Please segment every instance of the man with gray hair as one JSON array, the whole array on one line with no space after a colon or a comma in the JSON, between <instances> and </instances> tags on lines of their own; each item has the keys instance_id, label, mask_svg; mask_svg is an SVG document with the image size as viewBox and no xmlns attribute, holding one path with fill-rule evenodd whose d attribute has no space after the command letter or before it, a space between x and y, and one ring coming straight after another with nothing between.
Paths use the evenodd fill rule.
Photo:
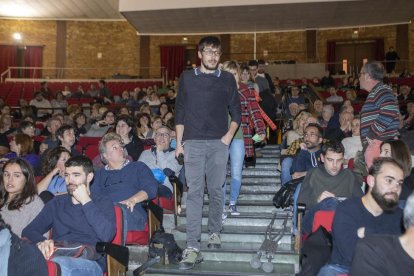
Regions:
<instances>
[{"instance_id":1,"label":"man with gray hair","mask_svg":"<svg viewBox=\"0 0 414 276\"><path fill-rule=\"evenodd\" d=\"M381 235L368 237L360 241L357 245L354 256L350 273L350 275L375 275L379 276L398 275L412 275L414 271L414 192L408 198L404 210L403 220L406 231L402 236Z\"/></svg>"},{"instance_id":2,"label":"man with gray hair","mask_svg":"<svg viewBox=\"0 0 414 276\"><path fill-rule=\"evenodd\" d=\"M364 150L365 161L368 169L372 164L374 159L380 155L380 144L384 141L395 138L399 135L400 119L400 113L397 99L393 96L391 88L383 83L384 73L384 67L380 62L375 61L364 64L361 70L359 79L361 89L368 91L369 93L360 113L361 117L360 134Z\"/></svg>"},{"instance_id":3,"label":"man with gray hair","mask_svg":"<svg viewBox=\"0 0 414 276\"><path fill-rule=\"evenodd\" d=\"M124 210L128 209L131 211L125 212L127 225L126 230L143 230L147 219L147 213L139 203L152 198L156 197L158 184L149 168L143 162L130 162L126 157L126 152L121 137L117 134L112 132L104 135L99 144L99 150L102 161L106 165L102 168L96 171L91 189L92 195L105 195L109 197L113 203L117 203Z\"/></svg>"}]
</instances>

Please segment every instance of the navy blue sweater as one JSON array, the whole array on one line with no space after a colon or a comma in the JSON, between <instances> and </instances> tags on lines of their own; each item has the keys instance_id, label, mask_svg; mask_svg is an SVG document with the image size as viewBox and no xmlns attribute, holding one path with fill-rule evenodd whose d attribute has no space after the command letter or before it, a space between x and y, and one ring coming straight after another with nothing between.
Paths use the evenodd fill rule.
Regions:
<instances>
[{"instance_id":1,"label":"navy blue sweater","mask_svg":"<svg viewBox=\"0 0 414 276\"><path fill-rule=\"evenodd\" d=\"M106 195L111 199L113 203L118 203L131 197L141 191L145 191L147 193L149 200L155 198L157 194L158 184L148 166L137 160L136 162L131 162L121 169L117 170L107 170L103 168L95 172L93 183L91 187L91 193L94 195ZM147 213L140 204L136 204L132 213L128 211L125 214L128 221L128 230L143 230L147 219Z\"/></svg>"},{"instance_id":2,"label":"navy blue sweater","mask_svg":"<svg viewBox=\"0 0 414 276\"><path fill-rule=\"evenodd\" d=\"M234 77L231 73L223 71L215 71L218 73L206 74L202 73L198 70L187 70L182 73L179 83L179 88L175 106L175 123L178 125L184 125L184 131L183 140L206 140L219 139L227 133L228 129L228 114L230 113L232 122L233 121L240 125L241 117L241 110L240 99Z\"/></svg>"},{"instance_id":3,"label":"navy blue sweater","mask_svg":"<svg viewBox=\"0 0 414 276\"><path fill-rule=\"evenodd\" d=\"M346 200L339 204L336 210L332 228L333 244L331 259L330 263L334 264L338 264L350 267L356 245L360 239L357 234L358 229L364 227L365 229L365 237L375 234L384 234L397 235L401 234L402 228L402 210L398 208L393 212L385 212L375 218L363 205L361 197Z\"/></svg>"},{"instance_id":4,"label":"navy blue sweater","mask_svg":"<svg viewBox=\"0 0 414 276\"><path fill-rule=\"evenodd\" d=\"M60 241L77 242L90 245L94 248L97 242L111 242L116 232L115 214L113 204L109 198L101 196L91 196L92 200L84 205L72 203L72 197L67 194L57 196L47 203L39 214L22 232L22 236L27 238L34 243L45 240L43 234L51 229L53 234L53 241ZM97 261L105 272L105 268L106 270L104 257Z\"/></svg>"}]
</instances>

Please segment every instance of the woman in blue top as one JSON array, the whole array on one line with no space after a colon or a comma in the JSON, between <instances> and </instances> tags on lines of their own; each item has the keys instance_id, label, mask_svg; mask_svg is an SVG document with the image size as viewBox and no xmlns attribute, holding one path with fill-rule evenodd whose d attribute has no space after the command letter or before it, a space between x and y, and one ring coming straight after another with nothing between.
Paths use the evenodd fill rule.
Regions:
<instances>
[{"instance_id":1,"label":"woman in blue top","mask_svg":"<svg viewBox=\"0 0 414 276\"><path fill-rule=\"evenodd\" d=\"M44 177L37 185L38 192L39 194L46 190L52 194L67 193L66 186L64 175L65 173L65 163L70 157L70 152L62 146L59 146L49 151L48 152L43 160L42 169L42 174Z\"/></svg>"},{"instance_id":2,"label":"woman in blue top","mask_svg":"<svg viewBox=\"0 0 414 276\"><path fill-rule=\"evenodd\" d=\"M8 160L14 158L19 157L26 160L31 166L33 170L37 168L40 162L39 158L33 151L33 142L32 138L28 135L23 133L18 133L10 140L9 144L11 152L5 155L4 158Z\"/></svg>"}]
</instances>

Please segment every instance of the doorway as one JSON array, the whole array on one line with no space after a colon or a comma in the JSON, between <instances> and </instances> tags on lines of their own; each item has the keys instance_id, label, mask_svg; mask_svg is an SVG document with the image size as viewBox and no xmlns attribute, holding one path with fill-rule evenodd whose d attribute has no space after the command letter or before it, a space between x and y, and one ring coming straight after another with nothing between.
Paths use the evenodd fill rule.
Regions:
<instances>
[{"instance_id":1,"label":"doorway","mask_svg":"<svg viewBox=\"0 0 414 276\"><path fill-rule=\"evenodd\" d=\"M346 74L358 75L359 72L364 60L375 60L377 51L377 44L375 40L360 40L354 41L348 41L336 42L335 47L335 58L336 62L335 69L336 72L342 72ZM344 60L348 65L343 69L343 64Z\"/></svg>"}]
</instances>

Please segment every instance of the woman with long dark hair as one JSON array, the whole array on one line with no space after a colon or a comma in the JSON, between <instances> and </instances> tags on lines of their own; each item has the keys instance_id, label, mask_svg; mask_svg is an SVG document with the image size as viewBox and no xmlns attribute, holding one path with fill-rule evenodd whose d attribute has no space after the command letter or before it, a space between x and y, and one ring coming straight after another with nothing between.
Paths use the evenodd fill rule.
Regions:
<instances>
[{"instance_id":1,"label":"woman with long dark hair","mask_svg":"<svg viewBox=\"0 0 414 276\"><path fill-rule=\"evenodd\" d=\"M1 172L0 185L0 213L3 218L11 227L12 231L20 237L23 229L34 219L44 206L42 200L38 197L33 170L29 163L25 160L21 158L13 158L6 162Z\"/></svg>"},{"instance_id":2,"label":"woman with long dark hair","mask_svg":"<svg viewBox=\"0 0 414 276\"><path fill-rule=\"evenodd\" d=\"M124 146L127 151L128 155L130 155L134 161L137 161L139 157L144 149L144 144L142 140L136 135L136 131L135 124L133 120L130 116L126 115L121 115L117 117L115 124L115 132L121 136Z\"/></svg>"}]
</instances>

